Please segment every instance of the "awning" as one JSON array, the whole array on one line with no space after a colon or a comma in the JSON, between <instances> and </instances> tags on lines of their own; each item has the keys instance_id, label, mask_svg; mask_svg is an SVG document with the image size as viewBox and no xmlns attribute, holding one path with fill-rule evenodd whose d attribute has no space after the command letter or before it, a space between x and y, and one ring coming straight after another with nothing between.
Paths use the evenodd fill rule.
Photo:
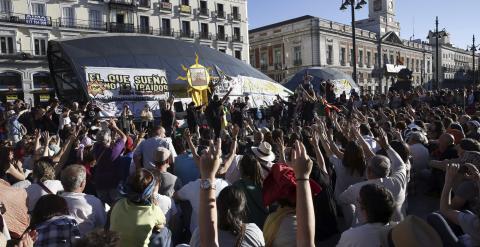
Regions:
<instances>
[{"instance_id":1,"label":"awning","mask_svg":"<svg viewBox=\"0 0 480 247\"><path fill-rule=\"evenodd\" d=\"M406 69L407 67L403 65L386 64L386 70L388 73L397 74L403 69Z\"/></svg>"}]
</instances>

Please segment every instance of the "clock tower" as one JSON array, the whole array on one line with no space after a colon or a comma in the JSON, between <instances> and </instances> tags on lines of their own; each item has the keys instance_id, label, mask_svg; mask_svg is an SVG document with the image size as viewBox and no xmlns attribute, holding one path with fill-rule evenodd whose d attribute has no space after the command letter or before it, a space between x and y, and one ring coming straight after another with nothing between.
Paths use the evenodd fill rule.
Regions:
<instances>
[{"instance_id":1,"label":"clock tower","mask_svg":"<svg viewBox=\"0 0 480 247\"><path fill-rule=\"evenodd\" d=\"M400 24L395 20L396 0L368 0L369 14L369 18L365 20L361 20L356 23L359 28L365 29L374 32L378 33L381 35L391 31L395 32L398 35L400 35Z\"/></svg>"}]
</instances>

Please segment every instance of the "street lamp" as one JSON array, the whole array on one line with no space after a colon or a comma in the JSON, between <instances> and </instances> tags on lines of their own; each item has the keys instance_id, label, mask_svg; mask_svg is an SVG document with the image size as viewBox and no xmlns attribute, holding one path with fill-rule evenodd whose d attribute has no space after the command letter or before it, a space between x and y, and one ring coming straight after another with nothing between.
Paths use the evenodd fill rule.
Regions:
<instances>
[{"instance_id":1,"label":"street lamp","mask_svg":"<svg viewBox=\"0 0 480 247\"><path fill-rule=\"evenodd\" d=\"M357 69L356 40L355 19L355 9L360 9L365 5L368 3L364 0L342 0L342 4L341 5L340 10L346 10L348 5L350 5L351 10L352 22L352 32L353 52L353 79L357 84Z\"/></svg>"},{"instance_id":2,"label":"street lamp","mask_svg":"<svg viewBox=\"0 0 480 247\"><path fill-rule=\"evenodd\" d=\"M480 47L480 45L476 45L475 42L475 35L473 35L472 44L473 45L466 49L472 51L473 64L472 68L473 72L473 84L477 83L476 82L476 70L475 66L476 52L478 47Z\"/></svg>"}]
</instances>

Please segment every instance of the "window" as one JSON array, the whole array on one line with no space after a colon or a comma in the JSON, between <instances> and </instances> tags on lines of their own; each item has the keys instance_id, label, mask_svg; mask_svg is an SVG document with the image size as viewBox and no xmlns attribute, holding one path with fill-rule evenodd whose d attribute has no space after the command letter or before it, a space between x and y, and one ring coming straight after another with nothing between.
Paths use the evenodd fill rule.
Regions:
<instances>
[{"instance_id":1,"label":"window","mask_svg":"<svg viewBox=\"0 0 480 247\"><path fill-rule=\"evenodd\" d=\"M12 9L12 5L11 0L0 0L0 13L9 13L13 12Z\"/></svg>"},{"instance_id":2,"label":"window","mask_svg":"<svg viewBox=\"0 0 480 247\"><path fill-rule=\"evenodd\" d=\"M378 53L374 53L374 63L376 67L378 64L378 58L379 60L378 55Z\"/></svg>"},{"instance_id":3,"label":"window","mask_svg":"<svg viewBox=\"0 0 480 247\"><path fill-rule=\"evenodd\" d=\"M34 55L37 56L45 56L47 52L47 44L48 40L45 38L34 38Z\"/></svg>"},{"instance_id":4,"label":"window","mask_svg":"<svg viewBox=\"0 0 480 247\"><path fill-rule=\"evenodd\" d=\"M217 29L218 33L218 35L217 33L219 39L221 40L225 40L226 38L225 31L225 27L222 25L218 25Z\"/></svg>"},{"instance_id":5,"label":"window","mask_svg":"<svg viewBox=\"0 0 480 247\"><path fill-rule=\"evenodd\" d=\"M46 16L46 14L45 3L33 3L31 4L32 10L31 8L32 15Z\"/></svg>"},{"instance_id":6,"label":"window","mask_svg":"<svg viewBox=\"0 0 480 247\"><path fill-rule=\"evenodd\" d=\"M346 53L346 48L342 47L340 50L340 64L343 66L347 65L346 64L346 57L345 59Z\"/></svg>"},{"instance_id":7,"label":"window","mask_svg":"<svg viewBox=\"0 0 480 247\"><path fill-rule=\"evenodd\" d=\"M219 52L226 53L226 49L224 48L222 48L218 50L221 51Z\"/></svg>"},{"instance_id":8,"label":"window","mask_svg":"<svg viewBox=\"0 0 480 247\"><path fill-rule=\"evenodd\" d=\"M294 64L295 66L300 65L302 65L302 57L301 46L297 46L293 48L294 58Z\"/></svg>"},{"instance_id":9,"label":"window","mask_svg":"<svg viewBox=\"0 0 480 247\"><path fill-rule=\"evenodd\" d=\"M371 53L369 50L367 53L367 59L366 64L367 62L367 67L369 67L370 69L371 65Z\"/></svg>"},{"instance_id":10,"label":"window","mask_svg":"<svg viewBox=\"0 0 480 247\"><path fill-rule=\"evenodd\" d=\"M190 22L188 21L182 21L182 34L185 35L190 36Z\"/></svg>"},{"instance_id":11,"label":"window","mask_svg":"<svg viewBox=\"0 0 480 247\"><path fill-rule=\"evenodd\" d=\"M275 66L283 64L282 63L282 58L281 49L279 48L275 48L274 51L274 62Z\"/></svg>"},{"instance_id":12,"label":"window","mask_svg":"<svg viewBox=\"0 0 480 247\"><path fill-rule=\"evenodd\" d=\"M172 32L171 31L170 19L162 19L162 34L164 35L168 35Z\"/></svg>"},{"instance_id":13,"label":"window","mask_svg":"<svg viewBox=\"0 0 480 247\"><path fill-rule=\"evenodd\" d=\"M232 9L232 14L233 20L240 20L239 8L237 6L233 6Z\"/></svg>"},{"instance_id":14,"label":"window","mask_svg":"<svg viewBox=\"0 0 480 247\"><path fill-rule=\"evenodd\" d=\"M181 0L181 4L184 5L189 5L189 0Z\"/></svg>"},{"instance_id":15,"label":"window","mask_svg":"<svg viewBox=\"0 0 480 247\"><path fill-rule=\"evenodd\" d=\"M407 58L406 61L406 67L409 68L410 66L410 58Z\"/></svg>"},{"instance_id":16,"label":"window","mask_svg":"<svg viewBox=\"0 0 480 247\"><path fill-rule=\"evenodd\" d=\"M224 5L219 3L217 5L217 17L220 18L225 18Z\"/></svg>"},{"instance_id":17,"label":"window","mask_svg":"<svg viewBox=\"0 0 480 247\"><path fill-rule=\"evenodd\" d=\"M262 52L260 56L260 65L261 69L264 68L266 69L267 65L267 54L266 52Z\"/></svg>"},{"instance_id":18,"label":"window","mask_svg":"<svg viewBox=\"0 0 480 247\"><path fill-rule=\"evenodd\" d=\"M384 66L386 64L388 64L388 56L385 52L383 55L383 62Z\"/></svg>"},{"instance_id":19,"label":"window","mask_svg":"<svg viewBox=\"0 0 480 247\"><path fill-rule=\"evenodd\" d=\"M394 57L394 55L390 55L390 64L395 64Z\"/></svg>"},{"instance_id":20,"label":"window","mask_svg":"<svg viewBox=\"0 0 480 247\"><path fill-rule=\"evenodd\" d=\"M363 67L363 60L364 62L363 55L363 50L359 50L358 63L360 67Z\"/></svg>"},{"instance_id":21,"label":"window","mask_svg":"<svg viewBox=\"0 0 480 247\"><path fill-rule=\"evenodd\" d=\"M97 29L102 27L102 16L100 11L98 10L90 9L89 12L89 27L92 28Z\"/></svg>"},{"instance_id":22,"label":"window","mask_svg":"<svg viewBox=\"0 0 480 247\"><path fill-rule=\"evenodd\" d=\"M234 30L233 35L234 41L241 41L241 32L239 27L234 27L233 32Z\"/></svg>"},{"instance_id":23,"label":"window","mask_svg":"<svg viewBox=\"0 0 480 247\"><path fill-rule=\"evenodd\" d=\"M241 55L241 51L239 50L235 50L234 54L235 52L234 56L236 56L234 57L240 60L242 59Z\"/></svg>"},{"instance_id":24,"label":"window","mask_svg":"<svg viewBox=\"0 0 480 247\"><path fill-rule=\"evenodd\" d=\"M419 72L419 60L418 59L416 60L415 71L418 72Z\"/></svg>"},{"instance_id":25,"label":"window","mask_svg":"<svg viewBox=\"0 0 480 247\"><path fill-rule=\"evenodd\" d=\"M63 7L62 13L63 15L62 21L62 25L66 27L72 27L75 25L74 8L72 7Z\"/></svg>"},{"instance_id":26,"label":"window","mask_svg":"<svg viewBox=\"0 0 480 247\"><path fill-rule=\"evenodd\" d=\"M332 65L333 63L333 47L332 45L328 45L327 48L326 54L327 58L327 64Z\"/></svg>"},{"instance_id":27,"label":"window","mask_svg":"<svg viewBox=\"0 0 480 247\"><path fill-rule=\"evenodd\" d=\"M208 38L209 32L208 24L206 23L201 23L200 30L201 28L200 32L201 38Z\"/></svg>"},{"instance_id":28,"label":"window","mask_svg":"<svg viewBox=\"0 0 480 247\"><path fill-rule=\"evenodd\" d=\"M147 16L140 16L140 29L141 33L149 33L150 26L149 23L149 17Z\"/></svg>"},{"instance_id":29,"label":"window","mask_svg":"<svg viewBox=\"0 0 480 247\"><path fill-rule=\"evenodd\" d=\"M150 8L150 0L138 0L138 4L140 7L149 8Z\"/></svg>"},{"instance_id":30,"label":"window","mask_svg":"<svg viewBox=\"0 0 480 247\"><path fill-rule=\"evenodd\" d=\"M431 66L429 65L431 65L430 61L427 61L427 73L430 73L431 71Z\"/></svg>"},{"instance_id":31,"label":"window","mask_svg":"<svg viewBox=\"0 0 480 247\"><path fill-rule=\"evenodd\" d=\"M0 54L13 54L14 52L14 37L10 36L0 36Z\"/></svg>"}]
</instances>

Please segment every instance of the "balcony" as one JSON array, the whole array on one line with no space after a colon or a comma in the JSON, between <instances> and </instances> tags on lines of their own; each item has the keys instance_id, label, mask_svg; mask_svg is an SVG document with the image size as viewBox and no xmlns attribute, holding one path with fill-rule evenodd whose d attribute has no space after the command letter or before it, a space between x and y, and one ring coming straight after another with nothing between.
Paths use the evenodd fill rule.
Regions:
<instances>
[{"instance_id":1,"label":"balcony","mask_svg":"<svg viewBox=\"0 0 480 247\"><path fill-rule=\"evenodd\" d=\"M232 41L235 43L243 43L243 36L234 35L232 38Z\"/></svg>"},{"instance_id":2,"label":"balcony","mask_svg":"<svg viewBox=\"0 0 480 247\"><path fill-rule=\"evenodd\" d=\"M229 40L228 36L224 33L218 33L216 37L216 41L219 42L228 42Z\"/></svg>"},{"instance_id":3,"label":"balcony","mask_svg":"<svg viewBox=\"0 0 480 247\"><path fill-rule=\"evenodd\" d=\"M295 59L293 63L295 67L296 66L301 66L302 64L302 59Z\"/></svg>"},{"instance_id":4,"label":"balcony","mask_svg":"<svg viewBox=\"0 0 480 247\"><path fill-rule=\"evenodd\" d=\"M216 11L216 18L219 19L224 19L226 18L226 14L225 11L221 10L220 11Z\"/></svg>"},{"instance_id":5,"label":"balcony","mask_svg":"<svg viewBox=\"0 0 480 247\"><path fill-rule=\"evenodd\" d=\"M151 7L151 3L150 0L138 0L138 7L145 8L149 8Z\"/></svg>"},{"instance_id":6,"label":"balcony","mask_svg":"<svg viewBox=\"0 0 480 247\"><path fill-rule=\"evenodd\" d=\"M131 6L131 7L135 6L136 2L136 0L110 0L109 3L111 5L116 5Z\"/></svg>"},{"instance_id":7,"label":"balcony","mask_svg":"<svg viewBox=\"0 0 480 247\"><path fill-rule=\"evenodd\" d=\"M46 56L46 54L44 55L34 55L35 53L35 51L31 50L21 50L23 51L18 51L20 52L15 51L7 53L0 53L0 59L23 60L44 60Z\"/></svg>"},{"instance_id":8,"label":"balcony","mask_svg":"<svg viewBox=\"0 0 480 247\"><path fill-rule=\"evenodd\" d=\"M85 20L73 19L64 18L53 22L53 26L61 28L71 28L75 29L92 30L103 31L107 31L106 23L102 21L89 21Z\"/></svg>"},{"instance_id":9,"label":"balcony","mask_svg":"<svg viewBox=\"0 0 480 247\"><path fill-rule=\"evenodd\" d=\"M283 70L283 66L282 63L275 63L274 65L274 69L277 70Z\"/></svg>"},{"instance_id":10,"label":"balcony","mask_svg":"<svg viewBox=\"0 0 480 247\"><path fill-rule=\"evenodd\" d=\"M133 33L136 31L135 28L134 24L124 23L120 23L110 22L108 23L107 24L107 29L109 32L120 33Z\"/></svg>"},{"instance_id":11,"label":"balcony","mask_svg":"<svg viewBox=\"0 0 480 247\"><path fill-rule=\"evenodd\" d=\"M177 35L177 37L187 39L194 39L195 37L193 32L189 31L180 31Z\"/></svg>"},{"instance_id":12,"label":"balcony","mask_svg":"<svg viewBox=\"0 0 480 247\"><path fill-rule=\"evenodd\" d=\"M52 22L51 17L47 16L31 15L27 14L9 13L0 13L0 22L5 22L19 24L31 25L40 26L52 26Z\"/></svg>"},{"instance_id":13,"label":"balcony","mask_svg":"<svg viewBox=\"0 0 480 247\"><path fill-rule=\"evenodd\" d=\"M159 4L159 8L160 12L167 13L171 13L172 11L172 3L168 2L160 2Z\"/></svg>"},{"instance_id":14,"label":"balcony","mask_svg":"<svg viewBox=\"0 0 480 247\"><path fill-rule=\"evenodd\" d=\"M241 15L238 13L232 13L231 16L231 21L236 23L241 22Z\"/></svg>"},{"instance_id":15,"label":"balcony","mask_svg":"<svg viewBox=\"0 0 480 247\"><path fill-rule=\"evenodd\" d=\"M154 34L153 29L153 27L145 26L139 26L141 27L137 27L136 30L134 30L135 33L148 34L152 35Z\"/></svg>"},{"instance_id":16,"label":"balcony","mask_svg":"<svg viewBox=\"0 0 480 247\"><path fill-rule=\"evenodd\" d=\"M200 18L209 18L210 16L209 9L207 8L198 8L197 11L197 16Z\"/></svg>"},{"instance_id":17,"label":"balcony","mask_svg":"<svg viewBox=\"0 0 480 247\"><path fill-rule=\"evenodd\" d=\"M179 7L179 11L181 15L191 15L192 11L192 10L191 6L187 5L180 5Z\"/></svg>"},{"instance_id":18,"label":"balcony","mask_svg":"<svg viewBox=\"0 0 480 247\"><path fill-rule=\"evenodd\" d=\"M201 32L197 35L199 35L199 39L204 40L212 40L212 35L209 33L205 32Z\"/></svg>"},{"instance_id":19,"label":"balcony","mask_svg":"<svg viewBox=\"0 0 480 247\"><path fill-rule=\"evenodd\" d=\"M173 29L161 29L157 30L154 30L153 34L155 35L167 37L175 37L175 34Z\"/></svg>"}]
</instances>

